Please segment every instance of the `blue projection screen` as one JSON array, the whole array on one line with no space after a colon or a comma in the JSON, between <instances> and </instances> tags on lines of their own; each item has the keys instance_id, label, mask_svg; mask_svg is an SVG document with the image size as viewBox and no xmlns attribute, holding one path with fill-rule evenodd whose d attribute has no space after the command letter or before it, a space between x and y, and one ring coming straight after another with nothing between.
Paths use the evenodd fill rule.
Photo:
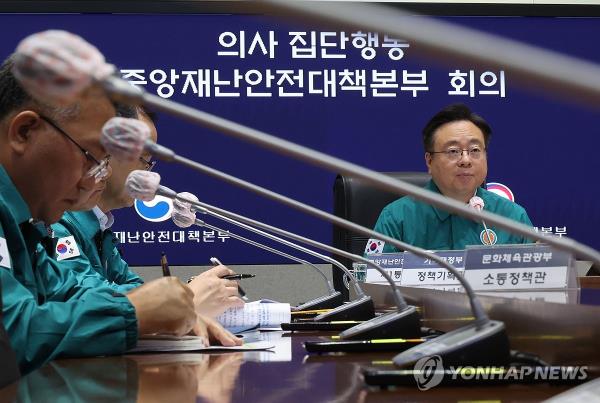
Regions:
<instances>
[{"instance_id":1,"label":"blue projection screen","mask_svg":"<svg viewBox=\"0 0 600 403\"><path fill-rule=\"evenodd\" d=\"M572 100L525 89L514 80L509 69L447 64L415 56L419 44L370 32L337 31L291 23L264 16L213 14L166 15L69 14L17 15L2 14L0 20L2 39L0 51L4 59L24 36L50 28L72 31L96 45L133 85L139 85L159 95L379 171L425 171L421 130L428 118L448 103L463 102L488 120L494 130L488 155L490 188L514 197L515 201L525 207L538 231L570 236L599 250L600 242L594 233L600 220L597 185L600 115L593 105L587 107ZM157 125L160 143L189 158L327 211L332 211L332 188L335 174L281 156L255 146L160 113ZM125 257L131 265L158 265L161 250L168 253L171 264L207 264L210 255L230 264L258 264L285 263L283 259L248 246L219 233L197 227L180 231L168 218L170 206L163 199L117 211L115 228L122 240ZM330 244L331 225L180 166L159 162L156 169L161 175L163 184L178 191L192 191L203 201ZM438 17L444 20L531 43L600 63L596 38L600 37L600 18L507 17ZM244 235L248 234L208 217L207 222Z\"/></svg>"}]
</instances>

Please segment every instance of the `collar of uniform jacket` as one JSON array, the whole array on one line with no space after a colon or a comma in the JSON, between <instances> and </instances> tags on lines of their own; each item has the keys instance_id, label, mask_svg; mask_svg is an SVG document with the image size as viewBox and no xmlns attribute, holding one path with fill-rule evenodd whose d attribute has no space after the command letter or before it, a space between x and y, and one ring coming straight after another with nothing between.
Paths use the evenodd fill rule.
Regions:
<instances>
[{"instance_id":1,"label":"collar of uniform jacket","mask_svg":"<svg viewBox=\"0 0 600 403\"><path fill-rule=\"evenodd\" d=\"M100 229L103 231L110 228L114 223L114 217L110 211L106 213L105 213L97 206L95 206L92 210L98 220L100 225Z\"/></svg>"},{"instance_id":2,"label":"collar of uniform jacket","mask_svg":"<svg viewBox=\"0 0 600 403\"><path fill-rule=\"evenodd\" d=\"M440 221L444 221L452 215L448 211L431 206ZM432 178L426 185L425 189L441 194L441 193ZM483 191L484 189L481 187L477 187L475 194L480 197L485 201L487 201Z\"/></svg>"}]
</instances>

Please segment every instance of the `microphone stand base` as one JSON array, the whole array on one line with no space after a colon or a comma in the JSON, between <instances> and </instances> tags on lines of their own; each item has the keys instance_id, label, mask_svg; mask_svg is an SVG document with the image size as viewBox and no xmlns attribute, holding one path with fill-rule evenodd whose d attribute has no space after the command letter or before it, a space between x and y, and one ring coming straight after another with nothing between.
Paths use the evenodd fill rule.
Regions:
<instances>
[{"instance_id":1,"label":"microphone stand base","mask_svg":"<svg viewBox=\"0 0 600 403\"><path fill-rule=\"evenodd\" d=\"M374 317L375 315L374 303L371 297L366 295L357 300L351 301L332 310L326 313L321 314L312 319L315 321L327 321L350 320L354 320L358 321L363 320L368 320Z\"/></svg>"},{"instance_id":2,"label":"microphone stand base","mask_svg":"<svg viewBox=\"0 0 600 403\"><path fill-rule=\"evenodd\" d=\"M339 291L335 291L334 293L324 296L316 298L310 301L304 303L292 308L292 311L300 311L309 310L326 309L335 308L343 304L343 295Z\"/></svg>"},{"instance_id":3,"label":"microphone stand base","mask_svg":"<svg viewBox=\"0 0 600 403\"><path fill-rule=\"evenodd\" d=\"M340 333L339 337L344 340L357 340L380 339L394 338L413 339L421 337L420 316L414 306L409 306L401 312L396 311L387 313L352 327Z\"/></svg>"},{"instance_id":4,"label":"microphone stand base","mask_svg":"<svg viewBox=\"0 0 600 403\"><path fill-rule=\"evenodd\" d=\"M508 337L503 322L491 320L477 328L475 323L460 328L447 333L409 349L397 355L393 359L394 364L401 367L410 366L422 358L427 357L436 361L436 365L451 366L507 366L510 362L510 347Z\"/></svg>"}]
</instances>

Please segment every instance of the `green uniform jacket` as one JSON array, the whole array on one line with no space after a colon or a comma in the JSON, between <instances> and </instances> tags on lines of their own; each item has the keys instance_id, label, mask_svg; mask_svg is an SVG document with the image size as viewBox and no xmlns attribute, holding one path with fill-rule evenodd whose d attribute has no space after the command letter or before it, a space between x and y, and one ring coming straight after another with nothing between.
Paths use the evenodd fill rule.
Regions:
<instances>
[{"instance_id":1,"label":"green uniform jacket","mask_svg":"<svg viewBox=\"0 0 600 403\"><path fill-rule=\"evenodd\" d=\"M382 211L373 230L417 247L432 250L458 250L463 249L468 245L482 245L487 238L482 224L444 211L406 196L395 201L386 206ZM530 226L531 222L524 208L519 205L482 188L478 188L476 193L485 203L484 210L506 217ZM530 243L528 239L518 235L513 235L503 230L488 226L489 230L494 231L491 235L493 244L509 244ZM384 244L383 253L399 252L397 248L389 244ZM430 180L425 189L440 193L434 182ZM366 254L376 248L367 246Z\"/></svg>"},{"instance_id":2,"label":"green uniform jacket","mask_svg":"<svg viewBox=\"0 0 600 403\"><path fill-rule=\"evenodd\" d=\"M60 270L73 271L83 285L91 287L105 285L119 292L124 293L143 284L143 280L129 268L128 264L123 260L117 248L118 240L110 229L101 231L99 221L94 212L90 210L82 212L66 212L58 223L54 223L51 227L54 232L54 237L59 239L64 237L73 236L81 255L64 259L58 262Z\"/></svg>"},{"instance_id":3,"label":"green uniform jacket","mask_svg":"<svg viewBox=\"0 0 600 403\"><path fill-rule=\"evenodd\" d=\"M25 374L58 356L88 356L120 354L135 346L137 341L137 322L134 308L127 298L107 287L91 288L80 285L75 275L59 269L54 259L49 257L44 247L39 244L49 239L44 224L34 224L29 209L2 166L0 166L0 257L0 278L3 302L2 306L3 322L18 360L21 372Z\"/></svg>"}]
</instances>

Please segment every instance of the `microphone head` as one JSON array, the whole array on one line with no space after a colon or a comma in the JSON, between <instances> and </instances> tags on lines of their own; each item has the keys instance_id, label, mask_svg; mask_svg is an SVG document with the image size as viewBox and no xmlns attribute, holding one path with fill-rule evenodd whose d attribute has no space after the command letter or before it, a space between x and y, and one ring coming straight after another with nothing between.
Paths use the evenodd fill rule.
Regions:
<instances>
[{"instance_id":1,"label":"microphone head","mask_svg":"<svg viewBox=\"0 0 600 403\"><path fill-rule=\"evenodd\" d=\"M141 120L119 117L113 117L104 124L100 141L106 151L117 159L131 162L136 161L140 158L146 142L150 137L151 132L149 126Z\"/></svg>"},{"instance_id":2,"label":"microphone head","mask_svg":"<svg viewBox=\"0 0 600 403\"><path fill-rule=\"evenodd\" d=\"M127 191L131 197L144 201L149 201L153 200L160 185L161 176L157 173L143 170L134 170L127 177L125 186Z\"/></svg>"},{"instance_id":3,"label":"microphone head","mask_svg":"<svg viewBox=\"0 0 600 403\"><path fill-rule=\"evenodd\" d=\"M91 85L93 80L102 80L115 72L115 66L106 63L103 55L93 46L80 37L62 30L48 30L31 35L21 41L17 47L14 57L13 73L17 79L34 98L54 104L58 102L65 103L73 102L82 91Z\"/></svg>"},{"instance_id":4,"label":"microphone head","mask_svg":"<svg viewBox=\"0 0 600 403\"><path fill-rule=\"evenodd\" d=\"M469 201L469 206L479 211L483 210L485 204L482 198L481 198L477 196L473 196Z\"/></svg>"},{"instance_id":5,"label":"microphone head","mask_svg":"<svg viewBox=\"0 0 600 403\"><path fill-rule=\"evenodd\" d=\"M179 227L183 228L187 228L194 224L196 219L195 211L192 207L190 202L183 201L179 199L179 197L195 201L200 201L195 195L188 192L182 192L177 194L178 198L174 199L173 203L173 207L172 218L174 223Z\"/></svg>"}]
</instances>

